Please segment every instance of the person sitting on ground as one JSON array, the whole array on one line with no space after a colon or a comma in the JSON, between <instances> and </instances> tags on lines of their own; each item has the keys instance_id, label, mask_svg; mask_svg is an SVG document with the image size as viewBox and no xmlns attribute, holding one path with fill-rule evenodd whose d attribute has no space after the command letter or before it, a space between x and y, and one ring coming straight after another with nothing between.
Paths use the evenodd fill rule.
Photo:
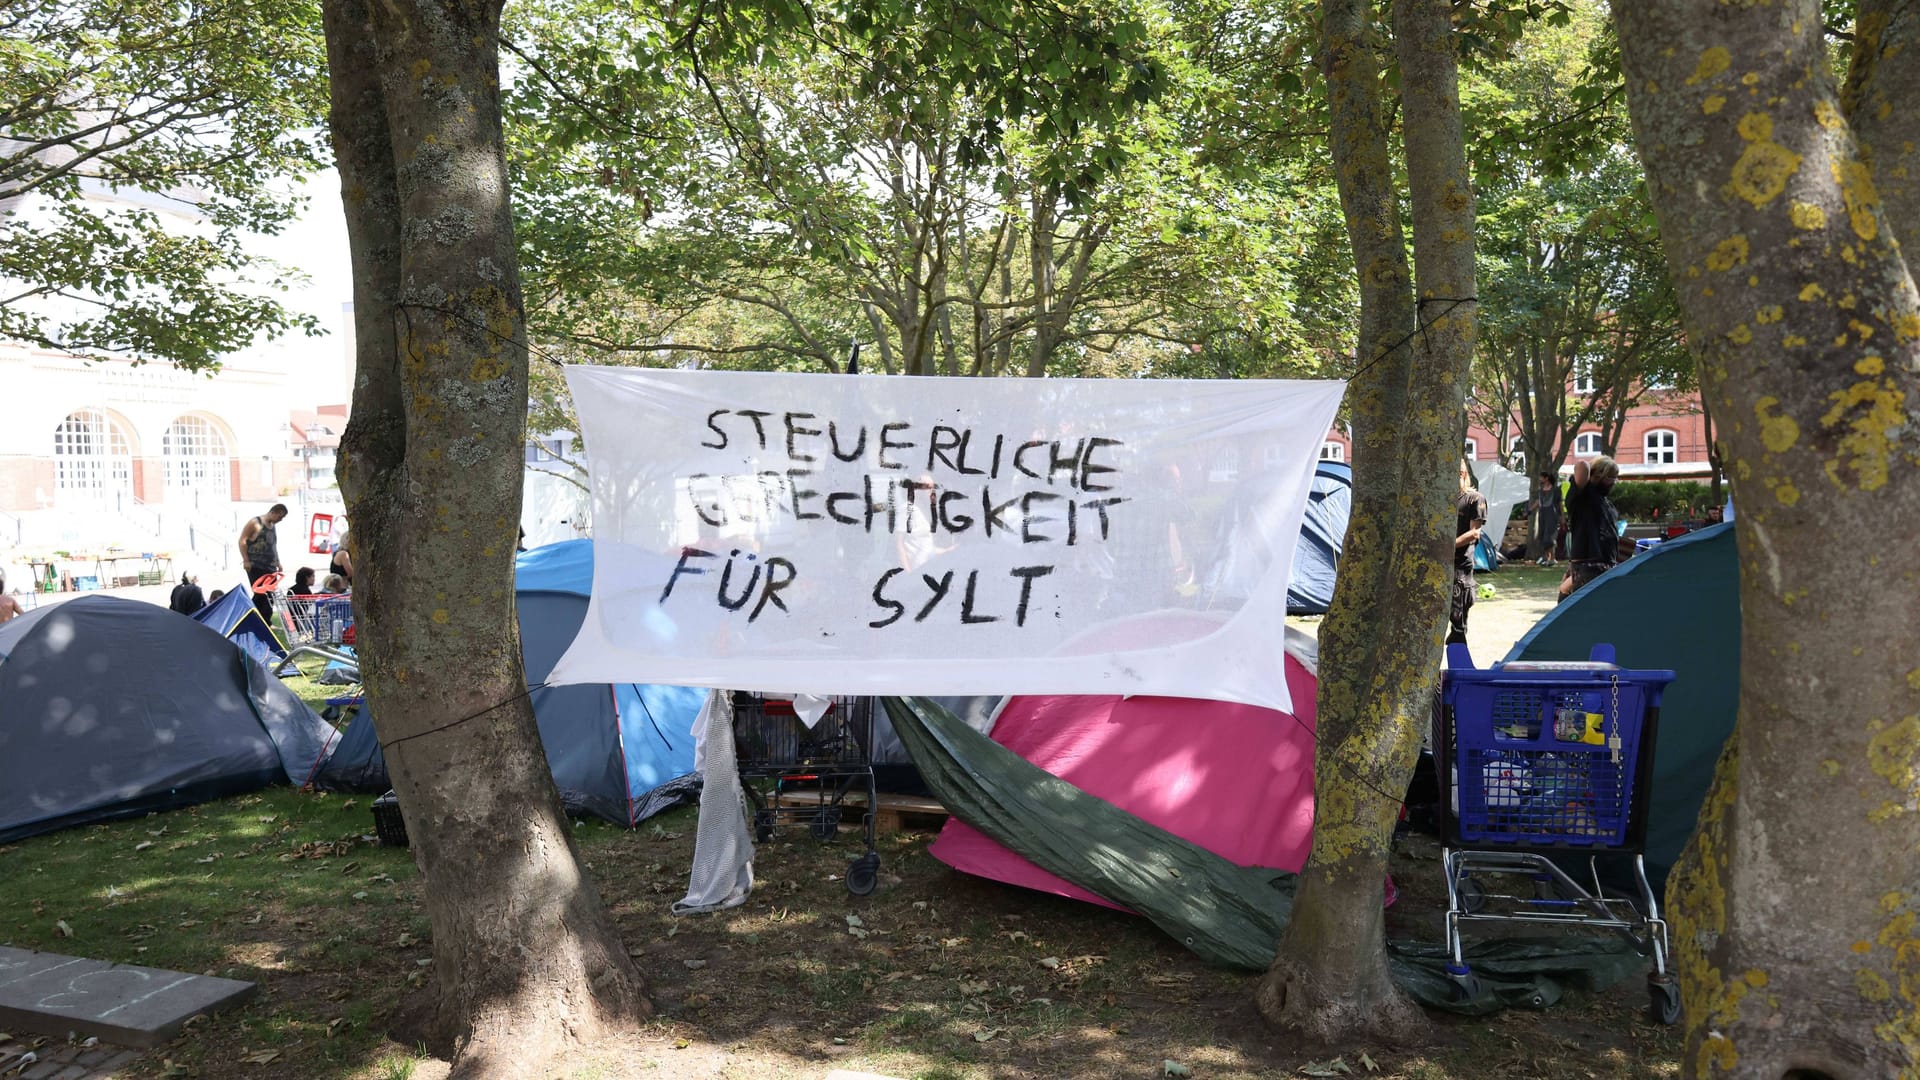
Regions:
<instances>
[{"instance_id":1,"label":"person sitting on ground","mask_svg":"<svg viewBox=\"0 0 1920 1080\"><path fill-rule=\"evenodd\" d=\"M182 573L180 582L172 591L169 604L170 610L190 617L206 605L205 596L197 583L197 579L190 573Z\"/></svg>"},{"instance_id":2,"label":"person sitting on ground","mask_svg":"<svg viewBox=\"0 0 1920 1080\"><path fill-rule=\"evenodd\" d=\"M23 609L17 600L6 591L4 570L0 570L0 623L6 622L23 614Z\"/></svg>"},{"instance_id":3,"label":"person sitting on ground","mask_svg":"<svg viewBox=\"0 0 1920 1080\"><path fill-rule=\"evenodd\" d=\"M1619 475L1618 465L1609 457L1603 455L1575 463L1566 507L1569 524L1568 557L1569 567L1559 590L1562 600L1611 568L1619 559L1620 534L1618 512L1608 497Z\"/></svg>"},{"instance_id":4,"label":"person sitting on ground","mask_svg":"<svg viewBox=\"0 0 1920 1080\"><path fill-rule=\"evenodd\" d=\"M294 585L289 591L290 595L301 596L309 596L317 594L314 585L316 571L310 567L302 567L296 573Z\"/></svg>"},{"instance_id":5,"label":"person sitting on ground","mask_svg":"<svg viewBox=\"0 0 1920 1080\"><path fill-rule=\"evenodd\" d=\"M350 583L340 575L330 573L322 581L322 594L327 595L344 595L350 593Z\"/></svg>"}]
</instances>

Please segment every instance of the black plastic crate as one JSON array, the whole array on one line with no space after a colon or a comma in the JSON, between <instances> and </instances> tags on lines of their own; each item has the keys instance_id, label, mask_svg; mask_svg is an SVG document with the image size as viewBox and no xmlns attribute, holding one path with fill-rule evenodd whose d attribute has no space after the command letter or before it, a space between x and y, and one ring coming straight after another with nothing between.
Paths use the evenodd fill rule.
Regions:
<instances>
[{"instance_id":1,"label":"black plastic crate","mask_svg":"<svg viewBox=\"0 0 1920 1080\"><path fill-rule=\"evenodd\" d=\"M403 816L395 793L391 791L373 801L372 806L376 835L381 846L408 847L409 841Z\"/></svg>"}]
</instances>

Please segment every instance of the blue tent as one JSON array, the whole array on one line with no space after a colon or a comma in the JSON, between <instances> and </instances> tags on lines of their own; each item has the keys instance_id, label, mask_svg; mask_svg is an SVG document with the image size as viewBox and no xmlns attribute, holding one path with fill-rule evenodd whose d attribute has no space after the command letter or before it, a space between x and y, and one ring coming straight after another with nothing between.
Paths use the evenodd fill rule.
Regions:
<instances>
[{"instance_id":1,"label":"blue tent","mask_svg":"<svg viewBox=\"0 0 1920 1080\"><path fill-rule=\"evenodd\" d=\"M533 691L531 698L550 767L568 808L628 826L691 797L697 791L691 730L706 697L706 690L652 685L621 684L552 686ZM592 582L592 541L582 539L543 546L519 556L515 596L528 684L542 683L583 624ZM364 708L341 738L315 784L353 790L385 790L385 769Z\"/></svg>"},{"instance_id":2,"label":"blue tent","mask_svg":"<svg viewBox=\"0 0 1920 1080\"><path fill-rule=\"evenodd\" d=\"M253 604L253 598L246 586L227 591L219 600L205 606L191 616L194 620L211 627L233 642L263 667L280 674L291 673L281 669L288 653Z\"/></svg>"},{"instance_id":3,"label":"blue tent","mask_svg":"<svg viewBox=\"0 0 1920 1080\"><path fill-rule=\"evenodd\" d=\"M1351 511L1353 478L1351 466L1338 462L1321 461L1316 467L1291 571L1287 603L1288 615L1319 615L1327 611L1332 599L1336 573Z\"/></svg>"},{"instance_id":4,"label":"blue tent","mask_svg":"<svg viewBox=\"0 0 1920 1080\"><path fill-rule=\"evenodd\" d=\"M303 783L319 762L334 731L276 679L210 628L179 618L165 607L94 594L42 608L0 626L0 843L72 826L202 802L274 783Z\"/></svg>"},{"instance_id":5,"label":"blue tent","mask_svg":"<svg viewBox=\"0 0 1920 1080\"><path fill-rule=\"evenodd\" d=\"M1736 543L1731 522L1690 533L1645 551L1589 583L1551 611L1511 649L1506 660L1584 660L1594 642L1613 643L1621 666L1672 669L1677 679L1666 688L1657 733L1649 806L1646 863L1658 888L1691 835L1723 745L1733 731L1738 705L1741 624Z\"/></svg>"}]
</instances>

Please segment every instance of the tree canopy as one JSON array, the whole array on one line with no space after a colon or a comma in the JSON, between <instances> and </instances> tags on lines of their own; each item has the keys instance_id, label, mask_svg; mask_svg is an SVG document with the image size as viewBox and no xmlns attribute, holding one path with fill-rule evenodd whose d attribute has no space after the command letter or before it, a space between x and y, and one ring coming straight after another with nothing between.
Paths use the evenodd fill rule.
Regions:
<instances>
[{"instance_id":1,"label":"tree canopy","mask_svg":"<svg viewBox=\"0 0 1920 1080\"><path fill-rule=\"evenodd\" d=\"M324 59L318 6L310 0L224 0L188 6L142 0L0 0L6 47L0 49L0 337L85 355L168 361L190 368L209 368L260 336L314 328L310 319L290 312L273 297L290 271L244 250L246 233L274 233L303 207L298 182L323 164Z\"/></svg>"}]
</instances>

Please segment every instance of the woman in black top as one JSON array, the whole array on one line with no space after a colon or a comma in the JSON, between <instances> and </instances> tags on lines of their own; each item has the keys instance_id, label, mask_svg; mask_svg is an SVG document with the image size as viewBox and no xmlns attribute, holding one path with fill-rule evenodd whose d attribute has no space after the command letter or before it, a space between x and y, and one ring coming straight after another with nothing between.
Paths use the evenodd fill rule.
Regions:
<instances>
[{"instance_id":1,"label":"woman in black top","mask_svg":"<svg viewBox=\"0 0 1920 1080\"><path fill-rule=\"evenodd\" d=\"M353 570L352 561L348 548L349 533L343 533L336 545L328 571L329 573L338 575L351 585L353 578Z\"/></svg>"},{"instance_id":2,"label":"woman in black top","mask_svg":"<svg viewBox=\"0 0 1920 1080\"><path fill-rule=\"evenodd\" d=\"M1566 510L1569 523L1568 544L1569 567L1561 588L1563 599L1612 567L1617 560L1619 539L1618 513L1608 496L1619 475L1618 466L1610 457L1603 455L1589 460L1576 461L1566 502Z\"/></svg>"},{"instance_id":3,"label":"woman in black top","mask_svg":"<svg viewBox=\"0 0 1920 1080\"><path fill-rule=\"evenodd\" d=\"M308 567L302 567L296 572L295 583L290 590L291 595L307 596L316 594L313 585L316 574L315 569Z\"/></svg>"}]
</instances>

